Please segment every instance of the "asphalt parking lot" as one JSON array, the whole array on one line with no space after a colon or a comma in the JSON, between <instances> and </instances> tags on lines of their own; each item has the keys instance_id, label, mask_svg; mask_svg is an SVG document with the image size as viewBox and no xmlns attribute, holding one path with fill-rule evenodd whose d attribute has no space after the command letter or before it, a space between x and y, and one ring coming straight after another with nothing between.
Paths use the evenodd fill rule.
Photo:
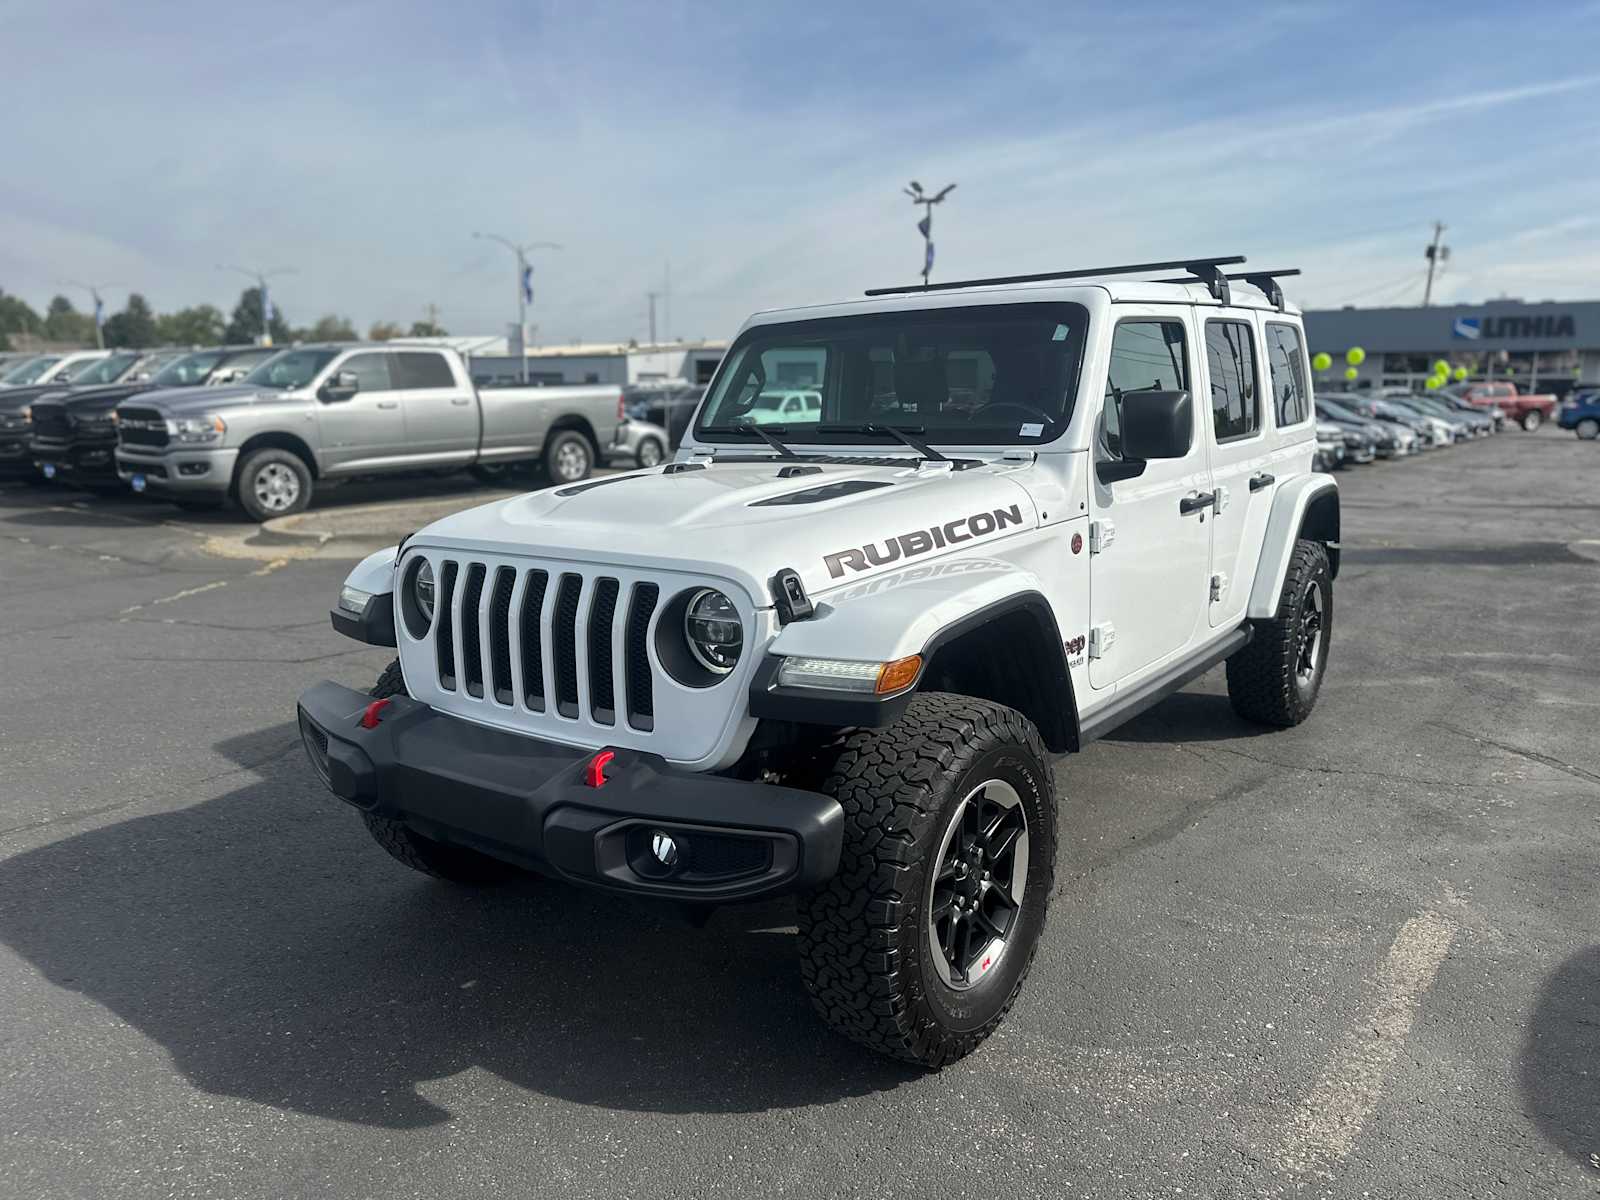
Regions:
<instances>
[{"instance_id":1,"label":"asphalt parking lot","mask_svg":"<svg viewBox=\"0 0 1600 1200\"><path fill-rule=\"evenodd\" d=\"M276 555L270 543L221 557L215 542L251 532L137 500L4 485L0 498L0 1196L1333 1196L1544 1196L1600 1193L1600 686L1600 453L1549 429L1343 472L1345 543L1331 666L1318 711L1298 730L1265 734L1232 716L1219 670L1059 768L1065 853L1050 923L1028 988L1000 1034L972 1058L928 1076L867 1056L814 1021L798 977L787 906L723 910L701 931L670 911L536 882L469 894L406 872L371 844L358 819L315 784L293 729L295 695L322 677L366 687L390 657L336 637L326 617L350 558Z\"/></svg>"}]
</instances>

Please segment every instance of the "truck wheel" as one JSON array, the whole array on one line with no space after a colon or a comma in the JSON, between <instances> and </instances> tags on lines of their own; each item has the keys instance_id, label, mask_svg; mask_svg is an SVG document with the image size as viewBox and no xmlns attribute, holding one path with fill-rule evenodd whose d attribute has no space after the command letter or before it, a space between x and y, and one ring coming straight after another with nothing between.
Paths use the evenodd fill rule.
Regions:
<instances>
[{"instance_id":1,"label":"truck wheel","mask_svg":"<svg viewBox=\"0 0 1600 1200\"><path fill-rule=\"evenodd\" d=\"M1317 542L1302 539L1296 543L1274 618L1253 621L1254 635L1250 643L1227 660L1226 669L1229 696L1236 713L1250 721L1285 728L1300 724L1313 710L1323 678L1330 649L1333 616L1331 574L1325 546Z\"/></svg>"},{"instance_id":2,"label":"truck wheel","mask_svg":"<svg viewBox=\"0 0 1600 1200\"><path fill-rule=\"evenodd\" d=\"M660 464L664 456L664 449L659 439L652 436L647 436L640 441L636 450L636 463L639 468L649 468Z\"/></svg>"},{"instance_id":3,"label":"truck wheel","mask_svg":"<svg viewBox=\"0 0 1600 1200\"><path fill-rule=\"evenodd\" d=\"M593 467L594 453L589 441L580 433L570 430L564 430L552 436L545 448L543 459L546 475L551 482L558 484L575 483L588 477Z\"/></svg>"},{"instance_id":4,"label":"truck wheel","mask_svg":"<svg viewBox=\"0 0 1600 1200\"><path fill-rule=\"evenodd\" d=\"M1523 430L1530 433L1538 430L1543 422L1543 413L1536 409L1531 409L1521 417L1520 423Z\"/></svg>"},{"instance_id":5,"label":"truck wheel","mask_svg":"<svg viewBox=\"0 0 1600 1200\"><path fill-rule=\"evenodd\" d=\"M362 813L363 819L373 838L396 860L424 874L462 884L487 884L501 881L520 873L514 866L471 850L442 843L419 834L399 822L369 813ZM397 659L385 669L369 693L374 699L406 694L400 663Z\"/></svg>"},{"instance_id":6,"label":"truck wheel","mask_svg":"<svg viewBox=\"0 0 1600 1200\"><path fill-rule=\"evenodd\" d=\"M1575 428L1577 437L1584 440L1593 440L1600 436L1600 420L1593 418L1585 418L1577 423Z\"/></svg>"},{"instance_id":7,"label":"truck wheel","mask_svg":"<svg viewBox=\"0 0 1600 1200\"><path fill-rule=\"evenodd\" d=\"M915 695L901 720L886 728L854 732L834 759L822 789L839 799L847 817L839 871L829 883L800 899L798 919L802 974L817 1011L833 1029L881 1053L935 1069L969 1054L996 1029L1021 989L1037 948L1052 890L1056 847L1056 808L1046 750L1034 725L1019 713L996 703L941 692Z\"/></svg>"},{"instance_id":8,"label":"truck wheel","mask_svg":"<svg viewBox=\"0 0 1600 1200\"><path fill-rule=\"evenodd\" d=\"M309 469L299 456L287 450L269 447L254 452L247 456L240 465L236 487L238 500L247 515L258 522L303 511L309 504L313 486Z\"/></svg>"}]
</instances>

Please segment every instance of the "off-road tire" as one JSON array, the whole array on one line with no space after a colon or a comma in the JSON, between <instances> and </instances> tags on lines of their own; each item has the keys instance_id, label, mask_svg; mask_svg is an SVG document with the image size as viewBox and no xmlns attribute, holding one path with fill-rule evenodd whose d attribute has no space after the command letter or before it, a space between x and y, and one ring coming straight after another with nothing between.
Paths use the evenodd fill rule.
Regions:
<instances>
[{"instance_id":1,"label":"off-road tire","mask_svg":"<svg viewBox=\"0 0 1600 1200\"><path fill-rule=\"evenodd\" d=\"M310 503L313 487L311 471L303 459L291 451L273 447L268 447L253 452L244 458L240 464L234 482L235 495L240 506L250 518L258 522L294 514L305 510ZM292 500L281 507L268 507L256 495L256 481L261 472L275 465L295 477L297 487Z\"/></svg>"},{"instance_id":2,"label":"off-road tire","mask_svg":"<svg viewBox=\"0 0 1600 1200\"><path fill-rule=\"evenodd\" d=\"M837 798L846 813L844 841L838 872L827 884L800 898L798 918L802 976L818 1013L836 1031L882 1054L936 1069L969 1054L995 1030L1017 997L1036 952L1053 884L1056 843L1056 807L1048 754L1032 722L1000 704L946 693L922 693L913 698L902 718L887 728L855 731L844 740L827 770L821 789ZM942 840L967 793L988 780L1002 780L1017 791L1026 818L1029 850L1025 884L1014 933L991 971L960 992L940 978L927 926Z\"/></svg>"},{"instance_id":3,"label":"off-road tire","mask_svg":"<svg viewBox=\"0 0 1600 1200\"><path fill-rule=\"evenodd\" d=\"M1577 438L1584 440L1594 440L1600 437L1600 420L1593 418L1584 418L1576 423L1575 430Z\"/></svg>"},{"instance_id":4,"label":"off-road tire","mask_svg":"<svg viewBox=\"0 0 1600 1200\"><path fill-rule=\"evenodd\" d=\"M1543 415L1541 411L1536 409L1529 409L1520 419L1521 428L1526 432L1532 433L1538 430L1543 422Z\"/></svg>"},{"instance_id":5,"label":"off-road tire","mask_svg":"<svg viewBox=\"0 0 1600 1200\"><path fill-rule=\"evenodd\" d=\"M1304 721L1314 708L1326 670L1333 629L1331 571L1325 546L1317 541L1299 540L1294 548L1274 618L1253 621L1254 634L1250 643L1226 660L1228 692L1234 711L1246 720L1286 729ZM1305 607L1309 602L1308 593L1314 586L1321 594L1320 642L1314 653L1315 668L1308 682L1299 673Z\"/></svg>"},{"instance_id":6,"label":"off-road tire","mask_svg":"<svg viewBox=\"0 0 1600 1200\"><path fill-rule=\"evenodd\" d=\"M460 884L479 885L497 883L520 873L516 867L475 851L442 843L419 834L399 822L370 813L363 813L362 817L373 839L396 860L421 873ZM400 663L396 659L381 674L369 693L374 699L406 694Z\"/></svg>"},{"instance_id":7,"label":"off-road tire","mask_svg":"<svg viewBox=\"0 0 1600 1200\"><path fill-rule=\"evenodd\" d=\"M551 436L544 447L542 460L545 477L552 483L558 485L575 483L587 478L592 474L596 458L594 447L582 433L568 429L559 431ZM581 468L575 465L581 452L582 462Z\"/></svg>"}]
</instances>

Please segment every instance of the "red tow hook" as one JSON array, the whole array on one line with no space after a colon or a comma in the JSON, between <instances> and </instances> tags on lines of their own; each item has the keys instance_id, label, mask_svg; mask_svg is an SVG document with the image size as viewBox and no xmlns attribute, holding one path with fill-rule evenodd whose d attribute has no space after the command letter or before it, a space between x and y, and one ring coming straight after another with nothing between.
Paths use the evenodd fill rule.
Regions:
<instances>
[{"instance_id":1,"label":"red tow hook","mask_svg":"<svg viewBox=\"0 0 1600 1200\"><path fill-rule=\"evenodd\" d=\"M584 772L584 783L589 787L597 789L603 787L608 780L603 770L615 759L615 752L608 748L599 750L587 763Z\"/></svg>"},{"instance_id":2,"label":"red tow hook","mask_svg":"<svg viewBox=\"0 0 1600 1200\"><path fill-rule=\"evenodd\" d=\"M382 698L371 702L367 705L359 722L360 727L370 730L376 728L380 722L382 712L392 703L390 698Z\"/></svg>"}]
</instances>

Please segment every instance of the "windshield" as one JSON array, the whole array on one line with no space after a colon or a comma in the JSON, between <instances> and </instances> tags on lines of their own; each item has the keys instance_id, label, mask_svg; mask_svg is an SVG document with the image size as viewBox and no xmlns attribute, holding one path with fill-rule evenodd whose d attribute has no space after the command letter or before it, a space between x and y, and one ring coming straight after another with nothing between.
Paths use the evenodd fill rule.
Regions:
<instances>
[{"instance_id":1,"label":"windshield","mask_svg":"<svg viewBox=\"0 0 1600 1200\"><path fill-rule=\"evenodd\" d=\"M10 385L24 385L36 382L40 376L60 361L60 356L40 356L25 361L0 378L0 382Z\"/></svg>"},{"instance_id":2,"label":"windshield","mask_svg":"<svg viewBox=\"0 0 1600 1200\"><path fill-rule=\"evenodd\" d=\"M241 382L248 385L262 386L278 389L305 388L339 352L325 349L304 349L286 351L273 357L249 373Z\"/></svg>"},{"instance_id":3,"label":"windshield","mask_svg":"<svg viewBox=\"0 0 1600 1200\"><path fill-rule=\"evenodd\" d=\"M886 425L919 430L928 443L985 445L1036 444L1058 437L1070 420L1088 313L1077 304L1021 303L873 313L760 326L745 331L733 346L700 413L695 432L713 442L749 441L749 436L729 432L745 422L784 428L786 442L884 445L884 438L818 426Z\"/></svg>"},{"instance_id":4,"label":"windshield","mask_svg":"<svg viewBox=\"0 0 1600 1200\"><path fill-rule=\"evenodd\" d=\"M114 382L117 378L136 363L141 356L137 353L112 355L103 359L91 360L79 369L69 369L65 376L74 384L102 384Z\"/></svg>"},{"instance_id":5,"label":"windshield","mask_svg":"<svg viewBox=\"0 0 1600 1200\"><path fill-rule=\"evenodd\" d=\"M223 359L224 351L202 351L185 355L168 364L153 377L152 382L159 387L183 387L196 385L204 381L211 371Z\"/></svg>"}]
</instances>

